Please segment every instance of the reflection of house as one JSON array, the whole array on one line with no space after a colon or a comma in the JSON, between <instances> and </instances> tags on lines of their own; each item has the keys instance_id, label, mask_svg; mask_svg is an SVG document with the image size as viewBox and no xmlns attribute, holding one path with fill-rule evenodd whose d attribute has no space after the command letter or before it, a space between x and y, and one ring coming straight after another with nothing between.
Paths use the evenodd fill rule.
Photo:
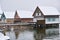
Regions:
<instances>
[{"instance_id":1,"label":"reflection of house","mask_svg":"<svg viewBox=\"0 0 60 40\"><path fill-rule=\"evenodd\" d=\"M33 18L34 16L33 21L36 22L39 20L45 20L46 28L58 28L59 26L59 13L56 8L52 7L42 7L38 6L35 10L33 14Z\"/></svg>"}]
</instances>

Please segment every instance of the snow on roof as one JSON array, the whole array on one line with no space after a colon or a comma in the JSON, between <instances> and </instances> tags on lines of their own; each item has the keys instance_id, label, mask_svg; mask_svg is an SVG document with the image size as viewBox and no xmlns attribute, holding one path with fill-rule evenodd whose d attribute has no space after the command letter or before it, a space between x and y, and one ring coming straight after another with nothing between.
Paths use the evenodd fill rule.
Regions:
<instances>
[{"instance_id":1,"label":"snow on roof","mask_svg":"<svg viewBox=\"0 0 60 40\"><path fill-rule=\"evenodd\" d=\"M59 14L58 10L54 7L46 6L38 6L44 15L59 15Z\"/></svg>"},{"instance_id":2,"label":"snow on roof","mask_svg":"<svg viewBox=\"0 0 60 40\"><path fill-rule=\"evenodd\" d=\"M14 18L15 12L4 12L4 13L7 19L8 18Z\"/></svg>"},{"instance_id":3,"label":"snow on roof","mask_svg":"<svg viewBox=\"0 0 60 40\"><path fill-rule=\"evenodd\" d=\"M28 11L24 11L20 10L21 11L17 10L18 14L19 17L22 18L34 18L32 16L32 12ZM4 13L7 19L8 18L14 18L15 14L15 12L4 12Z\"/></svg>"},{"instance_id":4,"label":"snow on roof","mask_svg":"<svg viewBox=\"0 0 60 40\"><path fill-rule=\"evenodd\" d=\"M21 18L33 18L32 15L33 13L29 11L24 11L22 10L18 11L17 9L18 14L20 17Z\"/></svg>"}]
</instances>

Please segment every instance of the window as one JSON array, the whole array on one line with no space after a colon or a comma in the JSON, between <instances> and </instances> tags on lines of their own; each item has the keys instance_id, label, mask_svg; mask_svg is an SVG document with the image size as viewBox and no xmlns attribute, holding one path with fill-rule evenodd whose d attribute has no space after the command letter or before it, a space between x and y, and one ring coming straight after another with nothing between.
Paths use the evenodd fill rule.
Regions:
<instances>
[{"instance_id":1,"label":"window","mask_svg":"<svg viewBox=\"0 0 60 40\"><path fill-rule=\"evenodd\" d=\"M55 21L55 18L52 18L52 21Z\"/></svg>"},{"instance_id":2,"label":"window","mask_svg":"<svg viewBox=\"0 0 60 40\"><path fill-rule=\"evenodd\" d=\"M39 16L41 16L41 13L39 13Z\"/></svg>"},{"instance_id":3,"label":"window","mask_svg":"<svg viewBox=\"0 0 60 40\"><path fill-rule=\"evenodd\" d=\"M39 16L39 13L38 14Z\"/></svg>"},{"instance_id":4,"label":"window","mask_svg":"<svg viewBox=\"0 0 60 40\"><path fill-rule=\"evenodd\" d=\"M48 21L51 21L50 17L49 19L48 17Z\"/></svg>"},{"instance_id":5,"label":"window","mask_svg":"<svg viewBox=\"0 0 60 40\"><path fill-rule=\"evenodd\" d=\"M36 16L38 16L38 13L36 13Z\"/></svg>"},{"instance_id":6,"label":"window","mask_svg":"<svg viewBox=\"0 0 60 40\"><path fill-rule=\"evenodd\" d=\"M55 18L48 18L48 21L55 21Z\"/></svg>"},{"instance_id":7,"label":"window","mask_svg":"<svg viewBox=\"0 0 60 40\"><path fill-rule=\"evenodd\" d=\"M41 16L41 13L36 13L36 16Z\"/></svg>"}]
</instances>

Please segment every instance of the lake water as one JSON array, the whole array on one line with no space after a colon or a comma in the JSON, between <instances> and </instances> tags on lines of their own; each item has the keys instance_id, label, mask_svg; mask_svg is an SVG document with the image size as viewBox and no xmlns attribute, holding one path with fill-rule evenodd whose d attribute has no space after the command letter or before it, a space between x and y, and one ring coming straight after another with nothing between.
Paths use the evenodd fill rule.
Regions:
<instances>
[{"instance_id":1,"label":"lake water","mask_svg":"<svg viewBox=\"0 0 60 40\"><path fill-rule=\"evenodd\" d=\"M40 30L33 29L29 29L29 30L26 29L22 30L24 29L20 30L16 30L14 31L12 27L11 30L12 31L9 31L5 32L8 37L9 35L10 39L11 40L42 40L44 37L44 33L41 33Z\"/></svg>"},{"instance_id":2,"label":"lake water","mask_svg":"<svg viewBox=\"0 0 60 40\"><path fill-rule=\"evenodd\" d=\"M10 40L35 40L34 35L34 31L26 30L23 31L15 32L14 31L6 32L6 35L10 37Z\"/></svg>"}]
</instances>

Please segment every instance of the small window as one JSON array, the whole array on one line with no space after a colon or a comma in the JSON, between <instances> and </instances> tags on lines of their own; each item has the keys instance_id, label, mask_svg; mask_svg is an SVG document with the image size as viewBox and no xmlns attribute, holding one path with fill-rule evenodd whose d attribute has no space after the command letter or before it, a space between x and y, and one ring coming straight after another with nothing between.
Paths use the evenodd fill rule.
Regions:
<instances>
[{"instance_id":1,"label":"small window","mask_svg":"<svg viewBox=\"0 0 60 40\"><path fill-rule=\"evenodd\" d=\"M48 18L48 21L55 21L55 18Z\"/></svg>"},{"instance_id":2,"label":"small window","mask_svg":"<svg viewBox=\"0 0 60 40\"><path fill-rule=\"evenodd\" d=\"M39 16L39 13L38 14Z\"/></svg>"},{"instance_id":3,"label":"small window","mask_svg":"<svg viewBox=\"0 0 60 40\"><path fill-rule=\"evenodd\" d=\"M38 13L38 16L41 16L41 13Z\"/></svg>"},{"instance_id":4,"label":"small window","mask_svg":"<svg viewBox=\"0 0 60 40\"><path fill-rule=\"evenodd\" d=\"M41 13L36 13L36 16L41 16Z\"/></svg>"},{"instance_id":5,"label":"small window","mask_svg":"<svg viewBox=\"0 0 60 40\"><path fill-rule=\"evenodd\" d=\"M52 18L52 21L55 21L55 18Z\"/></svg>"},{"instance_id":6,"label":"small window","mask_svg":"<svg viewBox=\"0 0 60 40\"><path fill-rule=\"evenodd\" d=\"M36 13L36 17L37 16L40 14Z\"/></svg>"},{"instance_id":7,"label":"small window","mask_svg":"<svg viewBox=\"0 0 60 40\"><path fill-rule=\"evenodd\" d=\"M48 17L48 21L51 21L50 17L49 19Z\"/></svg>"}]
</instances>

